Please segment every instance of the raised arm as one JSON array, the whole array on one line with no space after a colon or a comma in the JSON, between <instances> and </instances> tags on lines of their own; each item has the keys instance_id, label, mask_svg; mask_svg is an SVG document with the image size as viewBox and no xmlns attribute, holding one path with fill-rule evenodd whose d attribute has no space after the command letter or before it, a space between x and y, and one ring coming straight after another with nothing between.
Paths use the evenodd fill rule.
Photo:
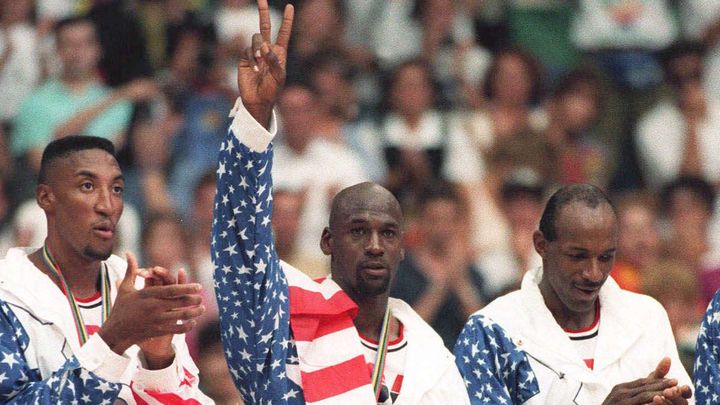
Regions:
<instances>
[{"instance_id":1,"label":"raised arm","mask_svg":"<svg viewBox=\"0 0 720 405\"><path fill-rule=\"evenodd\" d=\"M229 367L235 383L247 403L256 403L260 398L286 403L292 395L298 396L299 388L287 378L286 367L288 358L295 355L290 340L288 286L273 244L271 228L272 192L271 168L272 164L272 107L285 78L286 51L293 18L293 6L286 7L277 43L270 44L270 20L267 0L258 2L261 34L256 34L239 65L238 81L240 97L232 113L235 117L221 148L217 173L217 192L215 200L212 251L215 268L214 278L219 309L223 343Z\"/></svg>"}]
</instances>

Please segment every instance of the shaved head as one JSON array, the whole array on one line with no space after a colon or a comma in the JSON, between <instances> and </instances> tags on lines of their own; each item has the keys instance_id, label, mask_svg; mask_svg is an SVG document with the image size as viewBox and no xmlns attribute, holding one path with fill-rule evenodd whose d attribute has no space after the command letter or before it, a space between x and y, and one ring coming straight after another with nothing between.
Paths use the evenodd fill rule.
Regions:
<instances>
[{"instance_id":1,"label":"shaved head","mask_svg":"<svg viewBox=\"0 0 720 405\"><path fill-rule=\"evenodd\" d=\"M331 229L335 228L339 220L346 216L352 212L371 209L386 212L397 220L401 226L403 223L402 211L399 202L391 192L379 184L371 182L364 182L346 188L339 192L333 199L331 209L329 220L329 225Z\"/></svg>"},{"instance_id":2,"label":"shaved head","mask_svg":"<svg viewBox=\"0 0 720 405\"><path fill-rule=\"evenodd\" d=\"M357 304L376 297L388 297L389 288L399 265L404 256L402 214L399 202L390 191L375 183L366 182L349 187L338 193L333 200L329 222L329 226L324 229L319 243L323 253L330 256L332 278Z\"/></svg>"}]
</instances>

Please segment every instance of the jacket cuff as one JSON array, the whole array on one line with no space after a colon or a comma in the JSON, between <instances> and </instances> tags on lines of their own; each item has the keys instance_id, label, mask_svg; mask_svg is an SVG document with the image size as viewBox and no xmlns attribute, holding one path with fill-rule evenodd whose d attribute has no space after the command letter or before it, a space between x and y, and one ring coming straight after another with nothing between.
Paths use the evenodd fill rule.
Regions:
<instances>
[{"instance_id":1,"label":"jacket cuff","mask_svg":"<svg viewBox=\"0 0 720 405\"><path fill-rule=\"evenodd\" d=\"M111 382L120 383L129 383L122 380L131 363L131 359L123 355L120 355L111 350L109 346L104 341L99 334L93 334L87 342L81 347L76 356L81 366L99 377Z\"/></svg>"},{"instance_id":2,"label":"jacket cuff","mask_svg":"<svg viewBox=\"0 0 720 405\"><path fill-rule=\"evenodd\" d=\"M147 390L159 392L176 392L185 377L183 368L178 360L179 356L173 341L173 349L176 354L172 364L163 369L153 370L145 368L146 363L144 355L141 350L137 353L141 366L139 366L133 377L134 389Z\"/></svg>"},{"instance_id":3,"label":"jacket cuff","mask_svg":"<svg viewBox=\"0 0 720 405\"><path fill-rule=\"evenodd\" d=\"M269 131L254 119L244 106L242 102L241 98L237 98L234 106L230 112L229 116L234 118L230 126L230 130L236 138L239 141L255 152L264 152L274 137L277 132L277 121L274 109L270 119Z\"/></svg>"}]
</instances>

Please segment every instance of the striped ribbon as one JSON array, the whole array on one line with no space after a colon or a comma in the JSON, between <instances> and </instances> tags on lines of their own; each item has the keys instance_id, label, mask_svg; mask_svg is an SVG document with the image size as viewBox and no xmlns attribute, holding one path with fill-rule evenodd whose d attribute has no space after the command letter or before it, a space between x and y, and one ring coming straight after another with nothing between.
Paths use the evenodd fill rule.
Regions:
<instances>
[{"instance_id":1,"label":"striped ribbon","mask_svg":"<svg viewBox=\"0 0 720 405\"><path fill-rule=\"evenodd\" d=\"M62 273L57 263L54 259L46 244L43 247L43 258L47 267L49 268L51 272L59 281L62 291L67 297L73 316L77 333L78 333L79 341L81 346L85 344L89 337L78 305L75 299L70 287ZM100 276L102 281L101 286L101 296L103 308L101 322L102 325L108 317L110 313L111 306L110 301L110 282L106 264L103 263Z\"/></svg>"},{"instance_id":2,"label":"striped ribbon","mask_svg":"<svg viewBox=\"0 0 720 405\"><path fill-rule=\"evenodd\" d=\"M382 378L387 354L390 320L390 306L387 304L381 331L378 340L378 348L377 357L373 368L372 379L373 392L375 393L376 401L379 400L382 386Z\"/></svg>"}]
</instances>

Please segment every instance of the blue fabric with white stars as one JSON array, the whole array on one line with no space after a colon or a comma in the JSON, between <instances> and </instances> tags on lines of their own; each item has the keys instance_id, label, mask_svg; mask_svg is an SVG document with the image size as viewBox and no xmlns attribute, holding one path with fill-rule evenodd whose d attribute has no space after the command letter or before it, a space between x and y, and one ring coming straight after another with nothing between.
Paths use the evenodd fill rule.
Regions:
<instances>
[{"instance_id":1,"label":"blue fabric with white stars","mask_svg":"<svg viewBox=\"0 0 720 405\"><path fill-rule=\"evenodd\" d=\"M0 299L0 369L0 403L7 404L66 404L70 405L85 404L96 404L109 405L113 403L120 393L121 385L107 381L81 367L77 359L73 357L67 360L60 369L56 371L47 379L43 379L38 369L30 369L25 357L25 353L30 343L30 339L22 325L8 304Z\"/></svg>"},{"instance_id":2,"label":"blue fabric with white stars","mask_svg":"<svg viewBox=\"0 0 720 405\"><path fill-rule=\"evenodd\" d=\"M697 340L696 349L696 358L694 368L694 381L696 404L700 405L720 403L720 291L718 291L709 305L705 314Z\"/></svg>"},{"instance_id":3,"label":"blue fabric with white stars","mask_svg":"<svg viewBox=\"0 0 720 405\"><path fill-rule=\"evenodd\" d=\"M454 352L456 359L456 363L464 380L472 404L522 404L539 393L539 386L525 353L517 348L499 325L481 314L475 314L469 318L455 345Z\"/></svg>"},{"instance_id":4,"label":"blue fabric with white stars","mask_svg":"<svg viewBox=\"0 0 720 405\"><path fill-rule=\"evenodd\" d=\"M259 404L304 404L302 388L287 377L287 364L298 364L297 351L290 332L289 316L288 285L274 247L270 222L272 207L272 182L271 173L273 150L271 145L263 152L254 152L235 138L229 130L220 151L212 235L212 255L215 269L214 280L219 310L225 356L235 383L246 403Z\"/></svg>"}]
</instances>

